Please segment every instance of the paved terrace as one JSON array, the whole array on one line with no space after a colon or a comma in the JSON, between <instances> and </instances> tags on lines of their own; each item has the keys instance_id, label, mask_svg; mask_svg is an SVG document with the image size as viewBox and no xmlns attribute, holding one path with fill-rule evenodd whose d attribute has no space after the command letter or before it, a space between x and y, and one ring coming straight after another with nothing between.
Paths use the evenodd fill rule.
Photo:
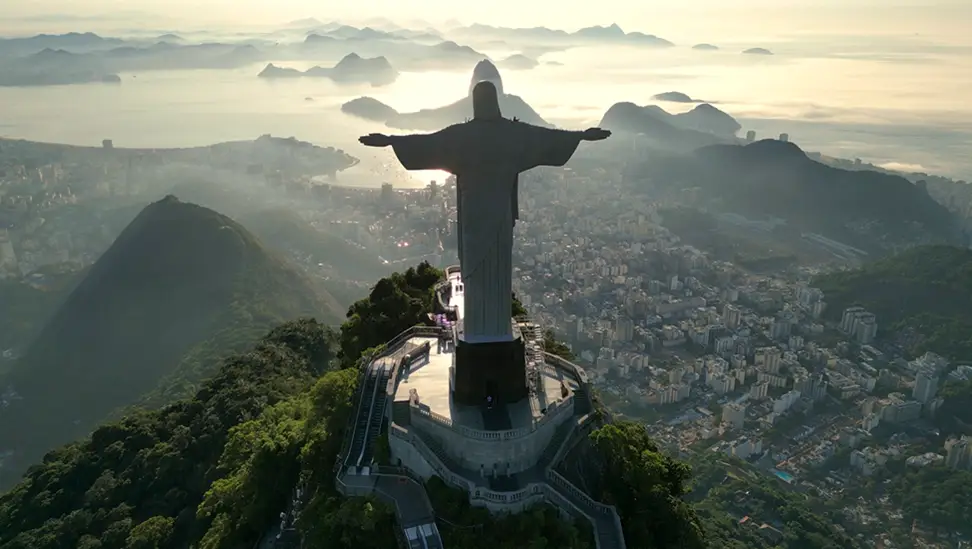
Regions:
<instances>
[{"instance_id":1,"label":"paved terrace","mask_svg":"<svg viewBox=\"0 0 972 549\"><path fill-rule=\"evenodd\" d=\"M528 427L539 421L544 415L544 411L552 403L562 399L561 382L565 384L572 394L578 387L577 381L552 365L545 365L542 374L542 390L519 402L508 406L496 406L491 410L484 406L461 406L452 401L450 386L450 369L455 355L451 346L439 347L437 338L415 337L408 340L405 347L414 348L430 342L429 355L413 362L406 371L400 373L400 380L393 401L408 400L411 389L416 391L423 406L428 406L431 411L459 425L478 430L498 431Z\"/></svg>"}]
</instances>

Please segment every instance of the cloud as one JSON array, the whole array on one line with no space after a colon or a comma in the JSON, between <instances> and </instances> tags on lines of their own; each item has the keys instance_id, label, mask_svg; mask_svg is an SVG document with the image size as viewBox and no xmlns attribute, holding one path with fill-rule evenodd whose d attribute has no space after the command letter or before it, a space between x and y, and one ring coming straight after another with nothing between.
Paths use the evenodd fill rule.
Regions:
<instances>
[{"instance_id":1,"label":"cloud","mask_svg":"<svg viewBox=\"0 0 972 549\"><path fill-rule=\"evenodd\" d=\"M920 164L896 162L886 162L877 166L885 169L894 171L910 173L924 173L930 171Z\"/></svg>"}]
</instances>

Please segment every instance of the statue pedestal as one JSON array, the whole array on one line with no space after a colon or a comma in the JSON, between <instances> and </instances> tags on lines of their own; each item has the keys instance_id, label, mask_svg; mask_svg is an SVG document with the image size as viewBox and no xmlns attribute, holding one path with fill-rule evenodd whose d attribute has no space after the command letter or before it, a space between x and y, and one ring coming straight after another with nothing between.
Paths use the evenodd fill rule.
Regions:
<instances>
[{"instance_id":1,"label":"statue pedestal","mask_svg":"<svg viewBox=\"0 0 972 549\"><path fill-rule=\"evenodd\" d=\"M529 391L527 386L525 348L522 338L518 337L508 342L468 343L459 338L456 349L453 399L455 403L468 406L480 406L486 404L488 396L492 396L494 404L511 404L527 398Z\"/></svg>"}]
</instances>

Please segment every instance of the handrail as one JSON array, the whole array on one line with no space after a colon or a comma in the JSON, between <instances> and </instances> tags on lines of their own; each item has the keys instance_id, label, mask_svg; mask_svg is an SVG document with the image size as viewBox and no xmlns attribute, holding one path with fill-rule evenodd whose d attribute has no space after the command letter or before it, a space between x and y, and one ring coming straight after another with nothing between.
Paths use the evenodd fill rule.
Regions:
<instances>
[{"instance_id":1,"label":"handrail","mask_svg":"<svg viewBox=\"0 0 972 549\"><path fill-rule=\"evenodd\" d=\"M546 362L555 366L559 366L567 370L572 373L577 381L585 385L588 384L588 379L585 371L574 363L557 355L544 351L543 353Z\"/></svg>"},{"instance_id":2,"label":"handrail","mask_svg":"<svg viewBox=\"0 0 972 549\"><path fill-rule=\"evenodd\" d=\"M386 492L376 485L374 485L369 488L363 487L354 487L361 489L361 491L376 493L385 501L391 500L399 526L396 530L397 536L404 547L408 547L408 541L405 535L405 531L402 520L403 514L397 498ZM339 475L335 478L337 483L345 488L345 490L338 489L339 492L346 495L349 487L343 480L342 475ZM422 494L429 509L433 509L423 483L417 482L417 484L422 487ZM400 475L386 474L378 473L370 476L400 477ZM405 477L410 481L416 482L412 477ZM351 494L355 496L360 494Z\"/></svg>"},{"instance_id":3,"label":"handrail","mask_svg":"<svg viewBox=\"0 0 972 549\"><path fill-rule=\"evenodd\" d=\"M358 417L363 398L365 376L371 369L375 360L392 354L398 350L404 342L411 337L434 336L441 334L443 330L439 327L433 327L417 325L404 330L380 349L375 350L366 356L359 358L358 362L361 366L359 371L357 389L355 393L356 405L355 403L356 415L350 415L345 427L341 450L336 457L334 469L336 475L340 469L347 459L353 439L355 422ZM398 368L393 373L393 379L397 379Z\"/></svg>"},{"instance_id":4,"label":"handrail","mask_svg":"<svg viewBox=\"0 0 972 549\"><path fill-rule=\"evenodd\" d=\"M371 419L373 418L374 410L378 397L378 390L380 386L380 380L386 368L382 365L374 374L376 376L375 385L372 396L366 423L365 424L365 432L361 450L356 464L359 468L367 449L369 433L371 429Z\"/></svg>"},{"instance_id":5,"label":"handrail","mask_svg":"<svg viewBox=\"0 0 972 549\"><path fill-rule=\"evenodd\" d=\"M357 402L355 408L355 414L349 414L349 418L345 427L341 450L336 457L336 462L333 471L337 474L341 467L346 461L351 450L351 445L353 441L356 420L360 413L360 409L363 399L365 373L370 369L370 361L359 371L358 380L354 397Z\"/></svg>"},{"instance_id":6,"label":"handrail","mask_svg":"<svg viewBox=\"0 0 972 549\"><path fill-rule=\"evenodd\" d=\"M612 517L620 545L620 549L626 549L626 543L624 537L623 527L620 521L620 516L615 507L611 505L607 505L596 501L583 491L578 488L552 468L547 468L546 477L554 488L559 487L567 491L568 495L572 495L585 505L591 510L601 515L607 515ZM583 513L591 520L596 530L597 527L596 521L598 517Z\"/></svg>"}]
</instances>

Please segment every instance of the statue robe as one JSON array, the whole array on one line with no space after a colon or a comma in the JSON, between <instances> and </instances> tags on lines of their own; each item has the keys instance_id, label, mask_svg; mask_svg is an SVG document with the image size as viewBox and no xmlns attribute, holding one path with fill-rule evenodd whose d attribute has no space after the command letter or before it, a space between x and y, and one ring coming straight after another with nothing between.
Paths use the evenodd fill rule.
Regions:
<instances>
[{"instance_id":1,"label":"statue robe","mask_svg":"<svg viewBox=\"0 0 972 549\"><path fill-rule=\"evenodd\" d=\"M401 164L408 170L442 170L455 174L457 178L460 268L464 291L463 339L469 343L507 341L512 340L512 262L513 228L518 215L517 193L518 173L540 166L563 166L572 156L582 138L582 132L549 129L506 119L474 120L451 126L432 134L394 137L391 143Z\"/></svg>"}]
</instances>

